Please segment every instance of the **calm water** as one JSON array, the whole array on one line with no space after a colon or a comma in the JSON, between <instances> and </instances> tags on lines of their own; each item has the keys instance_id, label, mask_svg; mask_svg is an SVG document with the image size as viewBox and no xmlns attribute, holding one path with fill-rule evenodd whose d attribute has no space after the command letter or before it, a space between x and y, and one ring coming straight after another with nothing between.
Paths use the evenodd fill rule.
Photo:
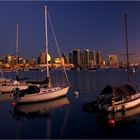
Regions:
<instances>
[{"instance_id":1,"label":"calm water","mask_svg":"<svg viewBox=\"0 0 140 140\"><path fill-rule=\"evenodd\" d=\"M126 112L131 115L126 118L125 116L121 117L119 121L113 126L108 125L104 119L105 116L99 113L89 113L83 110L83 104L91 102L97 99L95 98L107 84L116 85L121 85L126 83L127 75L125 71L98 71L94 72L82 71L68 71L68 76L72 85L66 97L55 100L50 102L46 102L34 104L23 105L16 108L12 106L9 94L1 95L0 96L0 138L34 138L38 139L51 138L63 138L67 139L72 138L78 139L89 138L95 139L102 138L140 138L140 132L139 134L140 126L140 108ZM62 71L52 71L52 85L63 85L65 81ZM21 72L20 77L24 76L34 80L37 79L43 79L45 74L38 71L33 71L31 72ZM131 75L131 82L133 86L137 89L139 89L140 83L140 71L138 71ZM5 73L6 78L15 78L15 72L11 73ZM72 94L75 90L79 92L79 97L76 97Z\"/></svg>"}]
</instances>

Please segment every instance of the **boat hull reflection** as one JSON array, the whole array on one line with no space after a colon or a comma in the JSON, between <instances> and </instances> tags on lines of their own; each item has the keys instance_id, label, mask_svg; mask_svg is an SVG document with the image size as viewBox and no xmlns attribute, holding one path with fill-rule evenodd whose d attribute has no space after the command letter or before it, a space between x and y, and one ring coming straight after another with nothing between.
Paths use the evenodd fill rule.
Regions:
<instances>
[{"instance_id":1,"label":"boat hull reflection","mask_svg":"<svg viewBox=\"0 0 140 140\"><path fill-rule=\"evenodd\" d=\"M126 125L127 126L128 124L132 124L136 123L136 120L137 116L140 116L140 106L136 106L138 107L135 107L131 109L126 111L122 111L114 113L110 112L112 113L100 113L98 117L98 122L99 120L100 124L102 124L110 126Z\"/></svg>"},{"instance_id":2,"label":"boat hull reflection","mask_svg":"<svg viewBox=\"0 0 140 140\"><path fill-rule=\"evenodd\" d=\"M29 104L19 105L17 104L14 108L14 115L16 118L19 117L17 118L22 117L27 117L29 116L34 117L46 115L48 114L49 116L49 111L55 110L56 109L70 104L70 102L68 98L67 97L63 97L55 100L39 103Z\"/></svg>"},{"instance_id":3,"label":"boat hull reflection","mask_svg":"<svg viewBox=\"0 0 140 140\"><path fill-rule=\"evenodd\" d=\"M13 97L13 93L9 93L5 94L0 93L0 102L11 101L12 101Z\"/></svg>"}]
</instances>

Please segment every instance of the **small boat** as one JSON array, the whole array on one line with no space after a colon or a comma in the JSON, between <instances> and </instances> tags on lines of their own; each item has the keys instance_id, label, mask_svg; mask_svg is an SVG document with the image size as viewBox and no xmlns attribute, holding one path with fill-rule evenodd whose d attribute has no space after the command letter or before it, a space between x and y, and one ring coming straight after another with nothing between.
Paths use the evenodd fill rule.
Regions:
<instances>
[{"instance_id":1,"label":"small boat","mask_svg":"<svg viewBox=\"0 0 140 140\"><path fill-rule=\"evenodd\" d=\"M66 77L67 82L68 84L64 86L49 87L50 80L49 79L49 73L48 60L46 56L46 67L47 65L46 76L47 78L43 81L38 82L38 81L31 82L31 81L28 83L33 84L39 84L39 86L33 85L29 85L27 89L23 90L21 90L17 88L14 92L13 97L14 95L14 99L18 104L25 103L38 102L46 100L52 100L66 95L69 89L69 83L65 68L64 66L64 73ZM48 43L47 26L47 8L45 5L45 21L46 37L46 54L48 54ZM54 30L51 23L52 30L55 38L56 45L59 53L59 56L61 56L60 51L58 48L58 44L54 33Z\"/></svg>"},{"instance_id":2,"label":"small boat","mask_svg":"<svg viewBox=\"0 0 140 140\"><path fill-rule=\"evenodd\" d=\"M18 88L22 90L27 88L28 86L28 84L24 81L22 80L27 80L27 78L22 78L22 79L18 77L18 71L16 71L16 80L8 79L5 78L3 72L1 71L2 78L0 78L0 92L4 94L5 93L10 93L8 92L12 93L14 90L14 89ZM17 52L16 57L17 60L16 64L20 63L18 61L19 58L18 53L18 47L19 49L18 42L18 24L17 24L16 28L17 26L16 35L16 54Z\"/></svg>"},{"instance_id":3,"label":"small boat","mask_svg":"<svg viewBox=\"0 0 140 140\"><path fill-rule=\"evenodd\" d=\"M9 82L5 82L1 84L0 85L0 92L3 94L7 93L11 93L17 88L21 89L22 90L27 88L28 87L26 83L27 82L20 82L12 80Z\"/></svg>"},{"instance_id":4,"label":"small boat","mask_svg":"<svg viewBox=\"0 0 140 140\"><path fill-rule=\"evenodd\" d=\"M16 74L16 80L8 79L4 78L6 77L0 78L0 93L4 94L7 93L12 93L16 88L20 88L22 90L27 88L28 86L27 82L25 81L29 78L19 78Z\"/></svg>"},{"instance_id":5,"label":"small boat","mask_svg":"<svg viewBox=\"0 0 140 140\"><path fill-rule=\"evenodd\" d=\"M101 111L105 111L109 112L112 111L114 112L122 110L124 111L131 108L135 107L140 104L140 93L133 89L130 83L130 70L129 55L135 54L133 53L129 53L128 48L127 30L127 14L125 11L125 28L126 46L126 54L125 54L127 58L127 84L124 85L119 87L113 87L109 85L106 86L101 93L101 95L97 97L99 98L97 99L99 108Z\"/></svg>"},{"instance_id":6,"label":"small boat","mask_svg":"<svg viewBox=\"0 0 140 140\"><path fill-rule=\"evenodd\" d=\"M106 86L102 91L100 95L99 97L98 95L98 106L101 111L113 112L120 111L124 111L131 108L138 106L140 103L140 93L134 90L130 85L127 84L119 87L112 87L109 85Z\"/></svg>"},{"instance_id":7,"label":"small boat","mask_svg":"<svg viewBox=\"0 0 140 140\"><path fill-rule=\"evenodd\" d=\"M0 93L4 94L7 93L11 93L17 88L21 89L22 90L27 88L29 84L25 81L29 79L27 78L19 78L16 74L16 80L9 79L3 78L0 79Z\"/></svg>"}]
</instances>

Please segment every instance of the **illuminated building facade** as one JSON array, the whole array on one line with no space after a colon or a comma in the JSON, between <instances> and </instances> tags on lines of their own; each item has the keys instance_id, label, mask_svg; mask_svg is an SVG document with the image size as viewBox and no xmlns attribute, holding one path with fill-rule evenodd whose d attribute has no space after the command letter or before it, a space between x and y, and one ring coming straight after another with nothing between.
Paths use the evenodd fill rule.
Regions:
<instances>
[{"instance_id":1,"label":"illuminated building facade","mask_svg":"<svg viewBox=\"0 0 140 140\"><path fill-rule=\"evenodd\" d=\"M108 56L109 66L118 66L118 57L115 55L110 55Z\"/></svg>"}]
</instances>

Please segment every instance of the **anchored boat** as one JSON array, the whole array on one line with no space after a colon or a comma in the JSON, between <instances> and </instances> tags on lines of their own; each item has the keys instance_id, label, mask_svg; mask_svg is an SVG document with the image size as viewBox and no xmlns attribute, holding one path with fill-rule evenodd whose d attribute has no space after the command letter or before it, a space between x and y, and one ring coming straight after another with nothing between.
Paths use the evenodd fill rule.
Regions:
<instances>
[{"instance_id":1,"label":"anchored boat","mask_svg":"<svg viewBox=\"0 0 140 140\"><path fill-rule=\"evenodd\" d=\"M23 103L38 102L46 100L52 100L66 95L68 91L69 87L69 83L65 68L64 66L64 73L66 77L67 83L67 85L63 86L49 87L49 75L48 60L46 56L47 76L46 80L43 81L43 82L39 82L39 84L41 83L41 85L38 86L34 85L29 85L27 89L23 90L21 90L17 88L14 93L14 99L16 102L17 103ZM47 26L47 8L45 5L45 21L46 37L46 54L48 54L48 43ZM55 40L59 55L60 56L61 56L60 51L58 47L58 44L55 35L54 30L52 24L51 25ZM28 82L32 84L33 83L38 84L38 82L34 81L36 82Z\"/></svg>"},{"instance_id":2,"label":"anchored boat","mask_svg":"<svg viewBox=\"0 0 140 140\"><path fill-rule=\"evenodd\" d=\"M130 70L129 55L132 55L132 53L129 53L128 48L127 30L127 14L125 11L125 28L126 46L126 54L125 54L127 57L127 76L128 84L118 87L113 87L109 85L105 87L101 93L98 97L97 102L98 100L98 106L100 110L105 111L112 111L117 112L115 111L126 110L135 107L140 104L140 93L138 91L134 90L132 86L130 84Z\"/></svg>"}]
</instances>

